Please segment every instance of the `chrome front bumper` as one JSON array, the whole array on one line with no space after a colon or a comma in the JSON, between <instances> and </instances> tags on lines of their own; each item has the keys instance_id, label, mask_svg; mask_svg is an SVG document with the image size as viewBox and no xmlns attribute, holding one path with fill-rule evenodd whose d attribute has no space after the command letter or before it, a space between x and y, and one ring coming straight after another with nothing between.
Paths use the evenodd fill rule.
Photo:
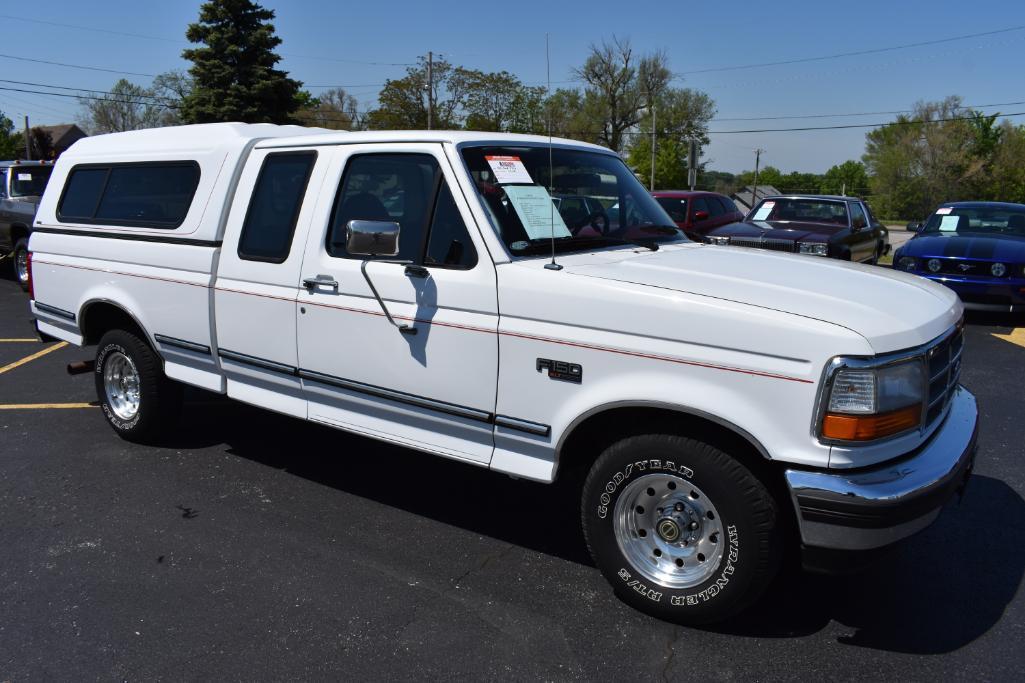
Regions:
<instances>
[{"instance_id":1,"label":"chrome front bumper","mask_svg":"<svg viewBox=\"0 0 1025 683\"><path fill-rule=\"evenodd\" d=\"M876 467L828 471L785 470L785 477L795 508L803 544L807 547L837 550L869 550L891 544L924 529L937 517L942 506L963 487L970 475L977 447L978 413L975 397L960 385L951 400L949 412L943 423L925 444L908 456Z\"/></svg>"}]
</instances>

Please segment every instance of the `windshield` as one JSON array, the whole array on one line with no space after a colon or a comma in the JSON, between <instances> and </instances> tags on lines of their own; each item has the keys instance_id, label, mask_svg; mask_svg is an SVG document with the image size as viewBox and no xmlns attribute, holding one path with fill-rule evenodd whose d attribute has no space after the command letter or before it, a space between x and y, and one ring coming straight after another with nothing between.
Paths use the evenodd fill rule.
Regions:
<instances>
[{"instance_id":1,"label":"windshield","mask_svg":"<svg viewBox=\"0 0 1025 683\"><path fill-rule=\"evenodd\" d=\"M11 196L17 197L30 196L41 196L53 170L53 166L12 166L8 168L11 178Z\"/></svg>"},{"instance_id":2,"label":"windshield","mask_svg":"<svg viewBox=\"0 0 1025 683\"><path fill-rule=\"evenodd\" d=\"M668 214L676 223L685 223L687 220L687 198L661 197L656 197L657 202Z\"/></svg>"},{"instance_id":3,"label":"windshield","mask_svg":"<svg viewBox=\"0 0 1025 683\"><path fill-rule=\"evenodd\" d=\"M954 233L976 233L1009 234L1025 237L1025 207L1017 208L986 207L978 208L942 207L928 219L923 232Z\"/></svg>"},{"instance_id":4,"label":"windshield","mask_svg":"<svg viewBox=\"0 0 1025 683\"><path fill-rule=\"evenodd\" d=\"M554 235L556 252L579 251L623 243L636 243L655 248L656 243L686 239L666 213L644 189L622 160L612 155L581 150L555 148L551 150L551 178L549 171L549 148L545 147L467 147L461 152L471 175L501 237L514 256L550 253Z\"/></svg>"},{"instance_id":5,"label":"windshield","mask_svg":"<svg viewBox=\"0 0 1025 683\"><path fill-rule=\"evenodd\" d=\"M807 198L773 198L763 200L747 219L755 221L792 221L818 223L845 226L849 225L846 203L841 201L832 201Z\"/></svg>"}]
</instances>

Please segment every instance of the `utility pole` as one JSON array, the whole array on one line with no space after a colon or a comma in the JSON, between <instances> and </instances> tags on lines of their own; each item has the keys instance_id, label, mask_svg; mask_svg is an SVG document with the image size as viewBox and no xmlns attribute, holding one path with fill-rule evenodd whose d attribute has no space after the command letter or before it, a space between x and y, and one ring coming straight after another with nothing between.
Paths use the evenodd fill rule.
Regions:
<instances>
[{"instance_id":1,"label":"utility pole","mask_svg":"<svg viewBox=\"0 0 1025 683\"><path fill-rule=\"evenodd\" d=\"M655 191L655 175L656 153L656 108L653 102L650 105L652 117L651 146L651 162L650 185L650 191Z\"/></svg>"},{"instance_id":2,"label":"utility pole","mask_svg":"<svg viewBox=\"0 0 1025 683\"><path fill-rule=\"evenodd\" d=\"M26 148L25 155L26 160L32 160L31 139L30 134L29 121L29 117L25 114L24 121L24 132Z\"/></svg>"},{"instance_id":3,"label":"utility pole","mask_svg":"<svg viewBox=\"0 0 1025 683\"><path fill-rule=\"evenodd\" d=\"M688 167L688 182L690 191L694 191L696 187L697 174L698 168L698 141L692 138L689 142Z\"/></svg>"},{"instance_id":4,"label":"utility pole","mask_svg":"<svg viewBox=\"0 0 1025 683\"><path fill-rule=\"evenodd\" d=\"M760 156L760 154L766 151L762 149L758 148L755 150L756 160L752 198L752 202L751 209L753 210L758 201L757 199L758 179Z\"/></svg>"},{"instance_id":5,"label":"utility pole","mask_svg":"<svg viewBox=\"0 0 1025 683\"><path fill-rule=\"evenodd\" d=\"M433 52L429 51L428 54L428 83L427 87L428 101L427 124L427 129L431 131L433 122Z\"/></svg>"}]
</instances>

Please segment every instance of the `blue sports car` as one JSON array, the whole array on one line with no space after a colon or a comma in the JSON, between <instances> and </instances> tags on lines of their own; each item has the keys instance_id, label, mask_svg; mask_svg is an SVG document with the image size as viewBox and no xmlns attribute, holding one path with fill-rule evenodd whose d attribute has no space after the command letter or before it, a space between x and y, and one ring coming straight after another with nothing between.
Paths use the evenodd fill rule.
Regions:
<instances>
[{"instance_id":1,"label":"blue sports car","mask_svg":"<svg viewBox=\"0 0 1025 683\"><path fill-rule=\"evenodd\" d=\"M966 308L984 310L1010 312L1025 311L1025 204L994 202L953 202L942 205L924 224L914 224L907 226L918 233L894 253L893 268L923 276L946 285L958 293Z\"/></svg>"}]
</instances>

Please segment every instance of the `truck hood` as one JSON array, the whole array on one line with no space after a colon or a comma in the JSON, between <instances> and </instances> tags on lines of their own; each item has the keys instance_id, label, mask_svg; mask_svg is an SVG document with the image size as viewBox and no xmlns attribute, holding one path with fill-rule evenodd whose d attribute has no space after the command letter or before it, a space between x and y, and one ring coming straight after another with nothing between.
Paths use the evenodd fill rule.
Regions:
<instances>
[{"instance_id":1,"label":"truck hood","mask_svg":"<svg viewBox=\"0 0 1025 683\"><path fill-rule=\"evenodd\" d=\"M788 313L842 326L864 337L878 354L909 348L928 342L945 332L961 318L963 307L954 292L926 279L885 268L848 263L820 257L783 254L738 248L690 244L682 246L665 246L657 252L634 252L623 250L565 257L560 260L568 272L576 275L637 284L727 300Z\"/></svg>"},{"instance_id":2,"label":"truck hood","mask_svg":"<svg viewBox=\"0 0 1025 683\"><path fill-rule=\"evenodd\" d=\"M1010 264L1025 263L1025 236L1005 234L967 233L920 233L907 242L901 249L901 256L913 256L921 258L955 258L976 259L990 261L1000 261Z\"/></svg>"}]
</instances>

